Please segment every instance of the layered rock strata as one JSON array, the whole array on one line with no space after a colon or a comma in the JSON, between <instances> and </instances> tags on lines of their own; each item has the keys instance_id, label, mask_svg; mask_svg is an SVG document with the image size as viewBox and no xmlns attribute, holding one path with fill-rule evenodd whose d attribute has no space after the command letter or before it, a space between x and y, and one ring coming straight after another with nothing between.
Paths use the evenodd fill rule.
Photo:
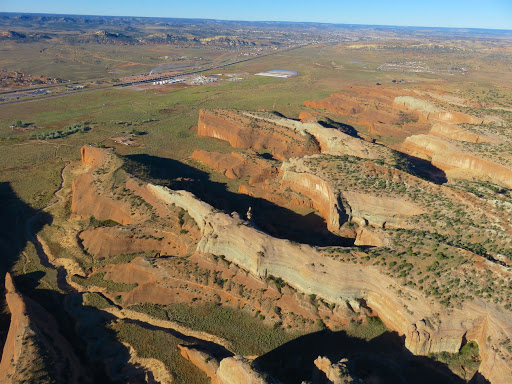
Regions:
<instances>
[{"instance_id":1,"label":"layered rock strata","mask_svg":"<svg viewBox=\"0 0 512 384\"><path fill-rule=\"evenodd\" d=\"M419 354L445 351L458 353L464 340L476 340L481 346L482 364L479 371L492 382L502 382L500 378L511 377L512 369L506 360L501 359L497 350L486 345L485 338L501 338L507 335L512 336L512 322L510 317L493 307L478 300L470 301L460 309L454 308L449 314L440 305L427 299L415 289L399 286L397 282L374 267L341 262L324 256L315 248L305 245L295 245L288 241L271 237L226 214L217 212L210 206L186 191L172 191L164 187L148 185L149 189L161 200L187 209L201 229L203 236L198 245L198 251L222 255L257 276L264 277L270 274L281 278L297 289L307 294L314 294L330 302L341 304L350 299L364 299L368 306L374 310L388 327L405 336L405 345L412 353ZM431 321L436 315L439 321Z\"/></svg>"},{"instance_id":2,"label":"layered rock strata","mask_svg":"<svg viewBox=\"0 0 512 384\"><path fill-rule=\"evenodd\" d=\"M430 161L435 166L444 171L449 175L456 172L457 177L464 177L465 172L466 178L477 177L488 178L497 183L512 188L512 168L505 166L484 158L459 150L458 147L449 141L432 135L415 135L407 138L402 145L403 151L414 156L420 157Z\"/></svg>"},{"instance_id":3,"label":"layered rock strata","mask_svg":"<svg viewBox=\"0 0 512 384\"><path fill-rule=\"evenodd\" d=\"M319 152L318 146L310 135L291 131L276 124L269 124L232 111L220 110L201 110L199 115L198 128L198 134L201 136L206 136L226 141L234 148L251 148L257 150L270 151L274 157L280 160L284 160L291 157L307 155Z\"/></svg>"}]
</instances>

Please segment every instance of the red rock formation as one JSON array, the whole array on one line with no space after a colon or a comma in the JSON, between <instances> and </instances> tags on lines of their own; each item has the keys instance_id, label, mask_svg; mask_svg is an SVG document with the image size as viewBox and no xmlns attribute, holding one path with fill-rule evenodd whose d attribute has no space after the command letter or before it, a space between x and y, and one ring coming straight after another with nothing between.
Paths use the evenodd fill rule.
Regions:
<instances>
[{"instance_id":1,"label":"red rock formation","mask_svg":"<svg viewBox=\"0 0 512 384\"><path fill-rule=\"evenodd\" d=\"M11 316L11 321L0 364L0 382L10 382L7 377L14 375L18 360L23 357L21 355L23 349L22 344L26 330L30 322L26 310L26 306L21 296L16 290L13 283L11 275L8 272L5 277L6 300Z\"/></svg>"},{"instance_id":2,"label":"red rock formation","mask_svg":"<svg viewBox=\"0 0 512 384\"><path fill-rule=\"evenodd\" d=\"M183 357L191 362L208 375L211 380L212 384L265 384L269 383L264 377L253 369L250 364L251 361L241 356L226 357L219 362L210 355L193 347L188 347L183 345L179 345L180 352Z\"/></svg>"},{"instance_id":3,"label":"red rock formation","mask_svg":"<svg viewBox=\"0 0 512 384\"><path fill-rule=\"evenodd\" d=\"M335 93L330 96L326 98L321 100L305 101L304 104L307 107L317 109L323 109L329 112L333 112L339 114L347 116L356 114L362 112L364 109L362 105L345 94L341 93Z\"/></svg>"},{"instance_id":4,"label":"red rock formation","mask_svg":"<svg viewBox=\"0 0 512 384\"><path fill-rule=\"evenodd\" d=\"M483 136L470 132L459 127L457 125L445 123L435 123L432 127L429 133L436 136L449 139L460 141L465 141L473 143L487 142L491 142L491 140Z\"/></svg>"},{"instance_id":5,"label":"red rock formation","mask_svg":"<svg viewBox=\"0 0 512 384\"><path fill-rule=\"evenodd\" d=\"M198 134L202 136L208 136L229 142L232 147L239 148L251 148L257 150L269 150L276 159L283 160L291 157L302 156L310 154L319 153L318 147L311 136L293 132L288 128L258 120L239 113L223 110L200 110L198 126Z\"/></svg>"},{"instance_id":6,"label":"red rock formation","mask_svg":"<svg viewBox=\"0 0 512 384\"><path fill-rule=\"evenodd\" d=\"M463 152L450 142L441 138L431 135L415 135L407 138L402 145L402 148L406 153L429 160L435 166L448 173L458 171L456 177L464 177L463 171L467 174L467 177L476 176L485 178L489 178L498 183L512 188L512 169L483 158Z\"/></svg>"},{"instance_id":7,"label":"red rock formation","mask_svg":"<svg viewBox=\"0 0 512 384\"><path fill-rule=\"evenodd\" d=\"M222 173L227 177L232 179L250 177L249 183L252 184L259 182L277 173L277 168L272 161L266 160L255 155L250 155L242 153L233 152L230 154L225 154L217 152L210 152L202 150L195 150L192 155L192 158Z\"/></svg>"},{"instance_id":8,"label":"red rock formation","mask_svg":"<svg viewBox=\"0 0 512 384\"><path fill-rule=\"evenodd\" d=\"M304 123L312 123L317 122L317 119L310 113L305 111L301 111L299 114L299 120Z\"/></svg>"},{"instance_id":9,"label":"red rock formation","mask_svg":"<svg viewBox=\"0 0 512 384\"><path fill-rule=\"evenodd\" d=\"M11 321L0 364L0 383L8 383L33 382L34 368L33 364L36 359L44 365L37 367L41 371L51 372L50 377L59 382L76 383L85 381L85 376L82 367L67 340L60 334L57 324L51 315L37 303L21 295L17 290L9 273L5 277L6 300L11 316Z\"/></svg>"},{"instance_id":10,"label":"red rock formation","mask_svg":"<svg viewBox=\"0 0 512 384\"><path fill-rule=\"evenodd\" d=\"M98 258L105 258L117 255L152 251L157 252L162 255L171 255L182 256L189 252L188 246L180 237L179 230L175 230L176 233L149 228L135 231L131 228L119 227L99 227L101 228L89 229L79 234L84 246L90 254Z\"/></svg>"},{"instance_id":11,"label":"red rock formation","mask_svg":"<svg viewBox=\"0 0 512 384\"><path fill-rule=\"evenodd\" d=\"M104 164L107 158L109 151L102 148L98 148L93 146L85 146L81 148L81 158L82 164L87 165L91 165L95 167L99 167Z\"/></svg>"},{"instance_id":12,"label":"red rock formation","mask_svg":"<svg viewBox=\"0 0 512 384\"><path fill-rule=\"evenodd\" d=\"M329 230L335 232L339 230L344 221L352 220L363 226L369 224L377 227L396 228L404 228L409 227L406 223L407 218L424 213L423 209L413 202L400 197L374 196L370 194L340 190L333 183L323 179L306 165L305 159L316 159L328 162L329 158L323 159L320 155L301 159L292 159L282 164L282 185L290 187L291 189L308 197L312 200L313 206L326 219ZM412 177L403 172L389 169L390 174L398 173L405 178ZM368 161L368 167L379 168ZM386 174L389 168L383 168L382 173Z\"/></svg>"},{"instance_id":13,"label":"red rock formation","mask_svg":"<svg viewBox=\"0 0 512 384\"><path fill-rule=\"evenodd\" d=\"M82 174L74 179L72 185L72 196L71 211L79 217L86 218L93 216L99 220L113 220L124 225L133 223L129 208L123 203L107 197L102 196L95 191L95 187L93 183L93 177L89 174Z\"/></svg>"},{"instance_id":14,"label":"red rock formation","mask_svg":"<svg viewBox=\"0 0 512 384\"><path fill-rule=\"evenodd\" d=\"M315 366L322 372L324 373L328 380L330 384L348 384L354 382L348 373L348 369L346 365L348 361L347 359L342 359L337 363L331 363L330 359L326 357L320 356L314 361Z\"/></svg>"},{"instance_id":15,"label":"red rock formation","mask_svg":"<svg viewBox=\"0 0 512 384\"><path fill-rule=\"evenodd\" d=\"M312 174L298 173L291 170L288 164L283 164L282 173L282 183L283 187L289 187L295 191L308 197L312 202L313 206L326 220L328 229L333 232L337 232L343 223L342 217L339 214L345 214L345 209L341 201L339 194L336 194L327 182Z\"/></svg>"}]
</instances>

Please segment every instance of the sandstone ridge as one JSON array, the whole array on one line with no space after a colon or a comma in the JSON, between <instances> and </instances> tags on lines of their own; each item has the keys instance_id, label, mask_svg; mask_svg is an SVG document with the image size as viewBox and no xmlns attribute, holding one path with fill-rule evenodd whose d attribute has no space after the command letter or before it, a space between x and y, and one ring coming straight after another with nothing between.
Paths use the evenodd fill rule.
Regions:
<instances>
[{"instance_id":1,"label":"sandstone ridge","mask_svg":"<svg viewBox=\"0 0 512 384\"><path fill-rule=\"evenodd\" d=\"M481 374L494 383L502 382L501 378L510 377L511 368L505 359L500 357L503 351L498 344L485 342L489 340L499 340L512 335L511 318L496 307L479 299L464 302L461 307L447 310L440 304L429 299L416 289L401 285L399 280L385 274L379 268L369 265L363 266L335 258L321 249L272 237L257 229L235 215L229 215L218 211L189 192L171 190L161 186L147 184L140 187L147 192L146 198L155 206L177 207L186 211L199 227L200 237L196 251L202 254L222 255L228 260L262 279L270 275L280 278L301 292L314 295L341 307L347 302L362 303L382 319L389 328L405 336L405 346L415 354L425 354L444 351L455 352L459 351L465 340L475 340L479 343L482 362L480 369ZM390 170L386 167L367 163L368 172L385 172L397 180L411 178L410 183L427 188L425 182L397 170ZM352 249L353 257L358 257L358 252ZM299 160L308 161L307 157Z\"/></svg>"}]
</instances>

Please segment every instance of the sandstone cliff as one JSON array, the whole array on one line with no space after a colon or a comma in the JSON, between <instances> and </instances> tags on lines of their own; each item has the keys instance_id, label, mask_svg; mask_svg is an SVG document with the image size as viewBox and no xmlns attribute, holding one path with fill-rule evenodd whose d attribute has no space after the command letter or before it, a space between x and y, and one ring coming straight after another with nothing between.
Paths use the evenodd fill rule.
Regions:
<instances>
[{"instance_id":1,"label":"sandstone cliff","mask_svg":"<svg viewBox=\"0 0 512 384\"><path fill-rule=\"evenodd\" d=\"M403 150L409 154L429 160L435 166L446 172L450 177L450 173L455 173L459 177L464 177L465 172L466 178L473 177L479 177L485 179L489 178L490 180L508 187L512 187L512 168L508 167L478 156L468 153L462 151L456 146L449 141L432 135L415 135L407 138L402 145Z\"/></svg>"},{"instance_id":2,"label":"sandstone cliff","mask_svg":"<svg viewBox=\"0 0 512 384\"><path fill-rule=\"evenodd\" d=\"M304 245L295 245L286 240L276 239L245 225L228 215L214 211L212 207L198 200L190 193L183 191L171 191L163 187L149 186L153 193L168 204L175 204L188 210L203 232L203 238L198 245L198 251L222 255L256 275L264 277L270 274L281 278L304 293L317 295L330 302L341 304L346 300L363 299L375 311L388 327L405 336L406 347L416 354L445 351L458 352L465 338L478 340L499 334L499 340L512 332L512 319L492 306L476 300L448 313L438 304L427 299L415 289L399 286L397 281L371 266L362 267L357 264L345 263L323 255L314 248ZM499 358L499 348L481 343L483 362L480 369L481 373L492 382L500 382L506 373L510 378L511 368L506 359ZM439 321L432 321L437 315Z\"/></svg>"},{"instance_id":3,"label":"sandstone cliff","mask_svg":"<svg viewBox=\"0 0 512 384\"><path fill-rule=\"evenodd\" d=\"M60 333L54 319L38 304L29 299L22 296L17 290L9 273L5 277L6 300L11 316L11 322L0 364L0 383L39 382L44 378L49 378L57 382L78 383L87 381L81 365L68 342Z\"/></svg>"},{"instance_id":4,"label":"sandstone cliff","mask_svg":"<svg viewBox=\"0 0 512 384\"><path fill-rule=\"evenodd\" d=\"M332 384L348 384L353 382L352 377L348 374L348 370L346 365L347 359L343 359L336 363L331 363L328 357L319 356L314 362L315 366L322 372L324 373L328 380Z\"/></svg>"},{"instance_id":5,"label":"sandstone cliff","mask_svg":"<svg viewBox=\"0 0 512 384\"><path fill-rule=\"evenodd\" d=\"M192 155L192 158L222 173L227 177L232 179L239 178L250 177L249 182L251 184L261 182L273 174L277 172L277 168L274 162L260 157L255 154L248 154L232 152L231 154L225 154L217 152L210 152L202 150L195 150Z\"/></svg>"},{"instance_id":6,"label":"sandstone cliff","mask_svg":"<svg viewBox=\"0 0 512 384\"><path fill-rule=\"evenodd\" d=\"M271 152L274 157L280 160L284 160L291 157L300 156L319 152L317 145L310 135L297 133L275 124L268 124L257 119L248 117L235 112L224 110L201 110L198 123L198 134L202 136L208 136L229 142L232 147L237 148L251 148L257 150L267 150Z\"/></svg>"},{"instance_id":7,"label":"sandstone cliff","mask_svg":"<svg viewBox=\"0 0 512 384\"><path fill-rule=\"evenodd\" d=\"M321 153L336 155L348 155L371 159L383 159L392 160L392 151L386 147L373 144L356 137L351 136L337 129L331 128L327 128L316 122L310 122L306 123L271 115L272 116L250 112L243 112L244 115L266 121L270 124L276 124L291 131L313 136L320 146ZM304 154L300 157L307 155L308 154Z\"/></svg>"},{"instance_id":8,"label":"sandstone cliff","mask_svg":"<svg viewBox=\"0 0 512 384\"><path fill-rule=\"evenodd\" d=\"M283 185L291 188L307 196L313 201L313 205L327 221L329 230L334 231L339 230L343 222L352 220L361 225L371 225L376 227L401 228L410 226L406 222L407 218L424 213L424 209L412 201L408 201L402 197L386 196L377 197L371 194L351 191L337 185L337 181L321 176L317 164L332 164L340 160L340 158L316 156L299 159L292 159L284 163L281 168ZM393 172L404 173L394 169Z\"/></svg>"},{"instance_id":9,"label":"sandstone cliff","mask_svg":"<svg viewBox=\"0 0 512 384\"><path fill-rule=\"evenodd\" d=\"M381 318L388 327L405 336L406 347L414 353L421 354L444 351L457 352L465 340L476 340L479 344L482 358L481 373L492 382L503 382L503 378L510 377L511 371L508 353L501 342L512 335L511 319L508 313L498 306L477 297L449 310L413 286L405 285L376 264L364 263L365 254L352 249L341 253L350 255L352 261L336 256L336 250L328 249L324 250L306 245L294 244L286 240L274 238L252 227L236 215L228 215L220 212L188 192L171 190L150 184L140 185L136 183L144 191L145 197L157 211L167 212L178 209L184 209L197 224L201 238L197 246L197 253L221 255L227 260L250 272L253 276L263 279L270 275L282 279L300 292L317 296L340 308L346 307L346 303L362 303ZM347 185L353 185L356 192L359 184L374 187L385 198L385 188L399 192L403 187L410 196L420 190L427 196L430 192L438 201L448 194L454 198L461 198L460 193L451 192L401 171L363 159L322 155L289 161L298 165L293 172L300 173L299 165L318 179L310 179L306 173L302 176L314 183L322 181L333 191L338 177L342 176ZM499 269L499 273L507 273L501 267L480 258L470 256L485 269ZM318 201L326 206L328 213L329 192L318 195ZM391 205L381 215L388 215L399 207ZM471 264L458 266L467 274ZM340 173L334 179L330 177L334 168ZM227 360L226 372L234 372L229 367L232 361ZM370 213L379 212L368 203ZM356 193L355 198L349 194L354 201L361 197ZM398 222L403 221L403 217L394 217ZM365 209L363 200L360 211ZM301 165L299 161L312 163Z\"/></svg>"},{"instance_id":10,"label":"sandstone cliff","mask_svg":"<svg viewBox=\"0 0 512 384\"><path fill-rule=\"evenodd\" d=\"M473 143L490 142L492 141L485 136L479 135L463 129L454 124L440 123L435 123L432 127L429 133L436 136L453 140L461 141L465 141Z\"/></svg>"}]
</instances>

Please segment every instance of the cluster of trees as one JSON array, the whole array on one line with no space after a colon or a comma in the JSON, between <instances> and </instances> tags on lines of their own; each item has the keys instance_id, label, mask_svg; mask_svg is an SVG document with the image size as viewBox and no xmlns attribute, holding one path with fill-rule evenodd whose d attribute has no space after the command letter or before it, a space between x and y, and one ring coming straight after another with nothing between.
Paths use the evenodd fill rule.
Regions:
<instances>
[{"instance_id":1,"label":"cluster of trees","mask_svg":"<svg viewBox=\"0 0 512 384\"><path fill-rule=\"evenodd\" d=\"M40 140L49 140L62 138L66 137L75 133L85 133L91 129L85 122L80 124L76 124L72 126L68 126L61 130L49 131L51 132L36 134L36 138Z\"/></svg>"}]
</instances>

